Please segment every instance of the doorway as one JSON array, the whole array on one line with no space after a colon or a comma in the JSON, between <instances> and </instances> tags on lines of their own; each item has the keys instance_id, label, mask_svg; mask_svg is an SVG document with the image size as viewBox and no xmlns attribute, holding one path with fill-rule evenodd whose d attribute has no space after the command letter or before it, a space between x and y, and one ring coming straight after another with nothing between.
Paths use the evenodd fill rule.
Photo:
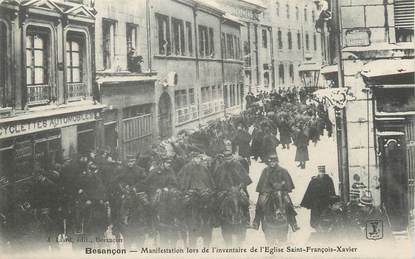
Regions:
<instances>
[{"instance_id":1,"label":"doorway","mask_svg":"<svg viewBox=\"0 0 415 259\"><path fill-rule=\"evenodd\" d=\"M381 136L379 145L382 153L380 164L381 168L380 173L381 197L382 203L385 207L390 219L393 231L402 231L407 229L408 225L408 177L406 169L405 149L405 137L403 133L402 135L388 136Z\"/></svg>"}]
</instances>

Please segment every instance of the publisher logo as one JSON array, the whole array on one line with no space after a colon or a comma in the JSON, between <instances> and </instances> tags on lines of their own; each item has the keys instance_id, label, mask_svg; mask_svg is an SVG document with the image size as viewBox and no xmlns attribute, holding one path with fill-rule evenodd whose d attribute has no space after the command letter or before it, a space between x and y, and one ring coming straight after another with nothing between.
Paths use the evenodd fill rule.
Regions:
<instances>
[{"instance_id":1,"label":"publisher logo","mask_svg":"<svg viewBox=\"0 0 415 259\"><path fill-rule=\"evenodd\" d=\"M366 238L370 240L378 240L383 238L383 221L379 220L368 220L366 223Z\"/></svg>"}]
</instances>

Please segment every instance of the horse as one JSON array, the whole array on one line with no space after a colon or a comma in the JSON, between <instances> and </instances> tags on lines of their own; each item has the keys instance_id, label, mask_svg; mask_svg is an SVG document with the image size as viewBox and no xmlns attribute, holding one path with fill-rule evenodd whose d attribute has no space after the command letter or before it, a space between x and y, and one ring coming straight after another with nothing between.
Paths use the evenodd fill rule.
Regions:
<instances>
[{"instance_id":1,"label":"horse","mask_svg":"<svg viewBox=\"0 0 415 259\"><path fill-rule=\"evenodd\" d=\"M183 216L182 195L180 191L174 188L164 189L158 189L152 197L151 201L153 209L153 216L154 224L157 230L158 230L160 246L163 247L176 247L177 243L179 239L185 240L183 231L185 228L183 224Z\"/></svg>"},{"instance_id":2,"label":"horse","mask_svg":"<svg viewBox=\"0 0 415 259\"><path fill-rule=\"evenodd\" d=\"M133 243L135 242L136 247L141 247L144 245L146 234L150 232L150 220L149 209L150 203L147 194L143 192L136 193L135 190L126 190L121 197L120 216L118 226L119 224L120 231L123 238L125 248L130 248Z\"/></svg>"},{"instance_id":3,"label":"horse","mask_svg":"<svg viewBox=\"0 0 415 259\"><path fill-rule=\"evenodd\" d=\"M246 232L246 227L249 221L249 214L248 210L249 204L249 200L248 196L244 190L239 186L233 186L228 190L222 191L218 193L218 199L219 203L218 214L222 231L222 235L227 246L231 246L233 243L233 237L236 236L236 241L237 245L241 243L245 240Z\"/></svg>"},{"instance_id":4,"label":"horse","mask_svg":"<svg viewBox=\"0 0 415 259\"><path fill-rule=\"evenodd\" d=\"M185 219L190 247L194 247L196 243L198 237L202 237L204 247L209 247L212 239L212 235L213 229L215 222L215 218L213 212L215 201L214 193L210 190L206 189L207 190L189 190L184 194L183 201L184 205Z\"/></svg>"},{"instance_id":5,"label":"horse","mask_svg":"<svg viewBox=\"0 0 415 259\"><path fill-rule=\"evenodd\" d=\"M274 191L266 194L262 209L263 216L262 221L262 229L265 235L265 237L268 243L271 244L275 243L275 241L283 242L287 241L288 228L289 224L289 217L287 212L289 205L286 196L287 194L282 191Z\"/></svg>"}]
</instances>

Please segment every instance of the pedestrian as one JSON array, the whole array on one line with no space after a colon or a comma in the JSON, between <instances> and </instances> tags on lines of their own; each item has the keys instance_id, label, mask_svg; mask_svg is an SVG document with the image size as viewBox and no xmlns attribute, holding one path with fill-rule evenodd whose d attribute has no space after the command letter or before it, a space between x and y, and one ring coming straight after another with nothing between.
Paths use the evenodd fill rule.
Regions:
<instances>
[{"instance_id":1,"label":"pedestrian","mask_svg":"<svg viewBox=\"0 0 415 259\"><path fill-rule=\"evenodd\" d=\"M307 136L302 129L299 129L296 134L294 140L294 144L297 148L295 158L295 162L299 162L298 167L302 168L300 169L305 169L306 165L306 161L310 160L309 159L309 155L308 150L309 140Z\"/></svg>"},{"instance_id":2,"label":"pedestrian","mask_svg":"<svg viewBox=\"0 0 415 259\"><path fill-rule=\"evenodd\" d=\"M312 177L310 182L304 195L302 201L300 205L305 208L310 209L311 211L310 223L311 227L317 230L319 226L321 214L322 214L324 210L328 209L330 204L330 199L335 195L335 191L333 181L331 177L326 174L326 169L324 165L320 165L322 166L318 166L318 175Z\"/></svg>"},{"instance_id":3,"label":"pedestrian","mask_svg":"<svg viewBox=\"0 0 415 259\"><path fill-rule=\"evenodd\" d=\"M258 160L259 157L262 157L262 151L263 153L262 146L264 135L264 133L262 129L259 124L256 124L252 133L252 137L251 150L253 157L254 160Z\"/></svg>"},{"instance_id":4,"label":"pedestrian","mask_svg":"<svg viewBox=\"0 0 415 259\"><path fill-rule=\"evenodd\" d=\"M244 128L242 123L238 123L237 128L237 130L232 141L232 152L235 153L249 161L251 152L250 151L250 146L251 136L245 128Z\"/></svg>"},{"instance_id":5,"label":"pedestrian","mask_svg":"<svg viewBox=\"0 0 415 259\"><path fill-rule=\"evenodd\" d=\"M262 145L262 151L263 153L261 158L263 161L267 161L269 156L275 154L276 156L276 148L279 144L280 142L272 132L270 127L267 125L265 125L264 128L264 135Z\"/></svg>"}]
</instances>

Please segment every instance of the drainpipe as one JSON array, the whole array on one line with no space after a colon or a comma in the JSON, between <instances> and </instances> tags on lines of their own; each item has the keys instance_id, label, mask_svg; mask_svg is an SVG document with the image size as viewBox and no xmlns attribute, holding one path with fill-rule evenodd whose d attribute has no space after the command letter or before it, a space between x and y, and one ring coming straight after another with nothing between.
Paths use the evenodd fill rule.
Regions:
<instances>
[{"instance_id":1,"label":"drainpipe","mask_svg":"<svg viewBox=\"0 0 415 259\"><path fill-rule=\"evenodd\" d=\"M151 73L152 71L152 55L151 34L151 17L150 0L146 0L146 21L147 39L147 45L148 65L148 69Z\"/></svg>"},{"instance_id":2,"label":"drainpipe","mask_svg":"<svg viewBox=\"0 0 415 259\"><path fill-rule=\"evenodd\" d=\"M195 39L194 43L195 57L196 79L196 83L197 89L195 86L194 90L195 96L196 94L195 99L197 102L198 113L198 117L199 125L200 125L201 118L200 105L200 100L201 96L200 91L201 93L201 87L199 79L199 61L198 48L198 44L197 15L197 6L196 4L193 8L193 14L194 34L194 39Z\"/></svg>"},{"instance_id":3,"label":"drainpipe","mask_svg":"<svg viewBox=\"0 0 415 259\"><path fill-rule=\"evenodd\" d=\"M256 84L258 87L259 83L259 79L260 75L259 70L259 55L258 38L258 24L254 24L254 28L255 44L254 43L255 50L256 68Z\"/></svg>"},{"instance_id":4,"label":"drainpipe","mask_svg":"<svg viewBox=\"0 0 415 259\"><path fill-rule=\"evenodd\" d=\"M219 29L220 49L221 47L221 66L222 84L222 94L223 96L223 91L225 83L225 76L224 59L224 49L222 45L222 25L224 22L224 20L222 16L221 19ZM224 117L226 117L226 108L224 104ZM225 101L223 98L224 103L225 105ZM225 40L226 42L226 38L225 36Z\"/></svg>"},{"instance_id":5,"label":"drainpipe","mask_svg":"<svg viewBox=\"0 0 415 259\"><path fill-rule=\"evenodd\" d=\"M248 89L250 93L252 90L252 48L251 44L250 29L250 23L248 22L246 23L247 29L248 42L249 58L249 65L250 73Z\"/></svg>"}]
</instances>

